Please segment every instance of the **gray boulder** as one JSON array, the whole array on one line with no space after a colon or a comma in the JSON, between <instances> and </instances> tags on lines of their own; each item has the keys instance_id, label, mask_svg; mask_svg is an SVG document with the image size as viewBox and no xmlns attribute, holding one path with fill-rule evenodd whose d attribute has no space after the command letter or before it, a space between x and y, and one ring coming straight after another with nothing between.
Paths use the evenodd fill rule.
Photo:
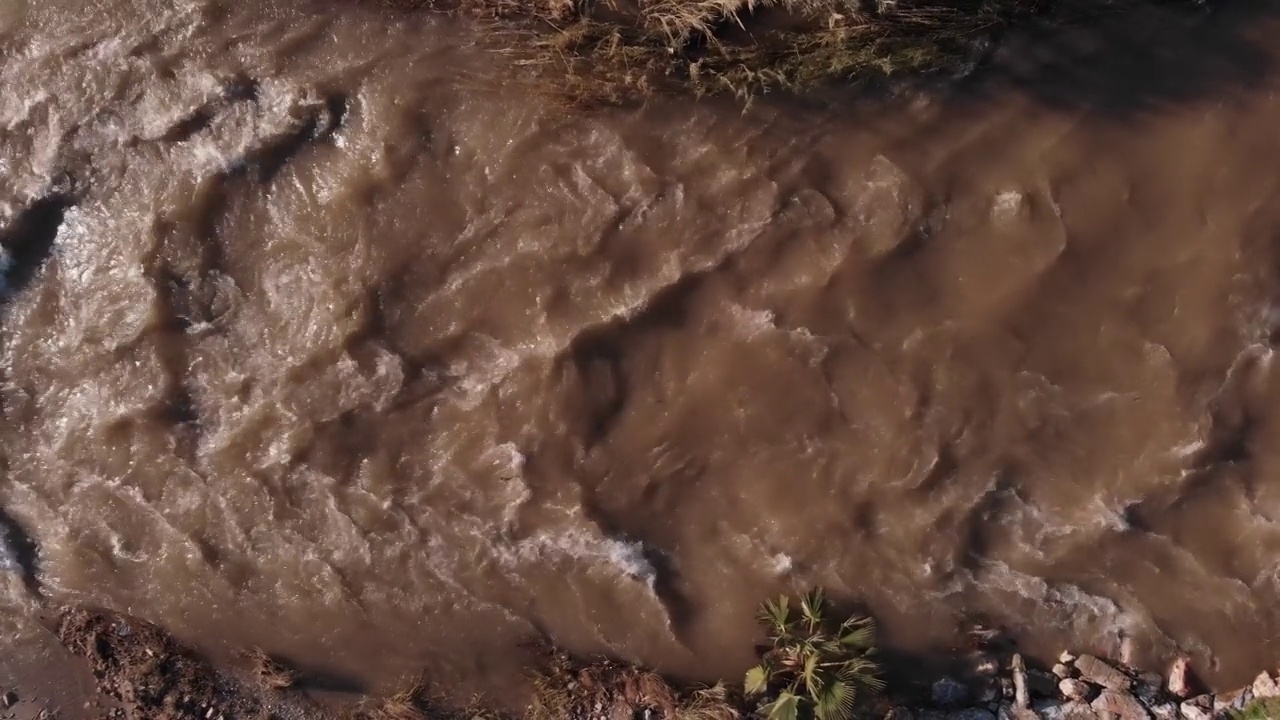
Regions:
<instances>
[{"instance_id":1,"label":"gray boulder","mask_svg":"<svg viewBox=\"0 0 1280 720\"><path fill-rule=\"evenodd\" d=\"M1054 697L1058 691L1059 678L1049 673L1029 669L1026 673L1028 687L1032 695L1043 697Z\"/></svg>"},{"instance_id":2,"label":"gray boulder","mask_svg":"<svg viewBox=\"0 0 1280 720\"><path fill-rule=\"evenodd\" d=\"M1262 672L1255 680L1252 687L1254 698L1265 699L1280 697L1280 687L1272 677L1266 672Z\"/></svg>"},{"instance_id":3,"label":"gray boulder","mask_svg":"<svg viewBox=\"0 0 1280 720\"><path fill-rule=\"evenodd\" d=\"M1083 679L1105 688L1121 692L1127 692L1133 687L1133 681L1130 677L1106 662L1091 655L1082 655L1075 661L1075 667Z\"/></svg>"},{"instance_id":4,"label":"gray boulder","mask_svg":"<svg viewBox=\"0 0 1280 720\"><path fill-rule=\"evenodd\" d=\"M1170 693L1176 697L1181 698L1188 698L1190 694L1189 659L1182 655L1175 660L1170 669L1167 687Z\"/></svg>"},{"instance_id":5,"label":"gray boulder","mask_svg":"<svg viewBox=\"0 0 1280 720\"><path fill-rule=\"evenodd\" d=\"M1098 713L1110 713L1116 716L1121 720L1150 720L1150 715L1146 707L1136 698L1130 694L1109 689L1105 689L1091 702L1091 707Z\"/></svg>"},{"instance_id":6,"label":"gray boulder","mask_svg":"<svg viewBox=\"0 0 1280 720\"><path fill-rule=\"evenodd\" d=\"M996 715L986 709L978 708L968 708L950 713L948 717L951 720L996 720Z\"/></svg>"},{"instance_id":7,"label":"gray boulder","mask_svg":"<svg viewBox=\"0 0 1280 720\"><path fill-rule=\"evenodd\" d=\"M1251 700L1253 695L1252 688L1244 688L1238 690L1218 695L1215 697L1214 704L1215 713L1221 715L1233 710L1242 710Z\"/></svg>"},{"instance_id":8,"label":"gray boulder","mask_svg":"<svg viewBox=\"0 0 1280 720\"><path fill-rule=\"evenodd\" d=\"M1088 700L1093 694L1093 687L1080 679L1067 678L1060 681L1058 688L1062 696L1068 700Z\"/></svg>"},{"instance_id":9,"label":"gray boulder","mask_svg":"<svg viewBox=\"0 0 1280 720\"><path fill-rule=\"evenodd\" d=\"M1214 716L1214 698L1210 695L1202 695L1195 698L1187 700L1181 703L1180 708L1181 717L1185 720L1213 720Z\"/></svg>"},{"instance_id":10,"label":"gray boulder","mask_svg":"<svg viewBox=\"0 0 1280 720\"><path fill-rule=\"evenodd\" d=\"M1099 720L1098 715L1088 703L1077 701L1066 702L1059 700L1052 700L1046 699L1036 702L1033 706L1034 711L1043 720Z\"/></svg>"},{"instance_id":11,"label":"gray boulder","mask_svg":"<svg viewBox=\"0 0 1280 720\"><path fill-rule=\"evenodd\" d=\"M952 708L964 705L969 700L969 687L949 677L944 677L933 684L931 690L932 701L938 706Z\"/></svg>"}]
</instances>

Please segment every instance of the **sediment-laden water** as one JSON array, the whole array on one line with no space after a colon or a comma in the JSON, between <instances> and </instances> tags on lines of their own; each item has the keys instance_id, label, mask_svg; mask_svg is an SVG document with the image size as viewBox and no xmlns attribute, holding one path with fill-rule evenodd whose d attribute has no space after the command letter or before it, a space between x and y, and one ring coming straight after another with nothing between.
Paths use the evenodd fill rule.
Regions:
<instances>
[{"instance_id":1,"label":"sediment-laden water","mask_svg":"<svg viewBox=\"0 0 1280 720\"><path fill-rule=\"evenodd\" d=\"M40 611L66 601L108 606L159 622L214 653L257 644L332 675L334 687L380 687L422 667L471 691L503 687L523 661L515 642L541 632L578 651L608 651L691 679L735 675L751 661L755 604L778 592L820 584L878 616L886 645L913 652L944 649L967 618L1008 627L1034 655L1068 644L1108 652L1127 633L1152 660L1184 648L1223 682L1239 681L1280 652L1280 374L1273 360L1280 324L1280 83L1270 72L1280 31L1276 2L1233 3L1203 14L1149 13L1052 35L1013 37L976 77L948 92L890 101L838 100L834 107L657 100L639 109L572 111L533 91L514 63L463 22L297 0L0 0L0 234L6 271L0 333L3 571L8 641L29 648ZM18 651L5 659L16 668L51 660Z\"/></svg>"}]
</instances>

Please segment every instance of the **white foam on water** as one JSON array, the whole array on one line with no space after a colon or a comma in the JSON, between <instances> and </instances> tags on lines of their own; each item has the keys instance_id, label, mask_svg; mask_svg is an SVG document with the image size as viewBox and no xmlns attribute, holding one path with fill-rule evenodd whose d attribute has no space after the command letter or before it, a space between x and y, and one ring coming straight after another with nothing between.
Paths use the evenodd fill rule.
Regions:
<instances>
[{"instance_id":1,"label":"white foam on water","mask_svg":"<svg viewBox=\"0 0 1280 720\"><path fill-rule=\"evenodd\" d=\"M520 543L516 549L516 555L521 561L532 562L565 559L583 562L593 566L602 566L617 573L643 581L652 589L657 577L656 569L645 556L644 543L594 535L577 528L572 528L566 531L541 533Z\"/></svg>"},{"instance_id":2,"label":"white foam on water","mask_svg":"<svg viewBox=\"0 0 1280 720\"><path fill-rule=\"evenodd\" d=\"M992 204L991 214L993 219L998 222L1007 222L1015 218L1022 210L1025 205L1025 194L1017 190L1005 190L996 194Z\"/></svg>"},{"instance_id":3,"label":"white foam on water","mask_svg":"<svg viewBox=\"0 0 1280 720\"><path fill-rule=\"evenodd\" d=\"M1072 583L1050 583L1041 577L1016 570L1002 560L986 561L968 582L988 593L993 590L1012 594L1035 603L1039 612L1023 620L1028 628L1044 623L1069 629L1076 638L1105 647L1118 646L1121 637L1160 632L1140 609L1125 608L1109 597L1093 594Z\"/></svg>"},{"instance_id":4,"label":"white foam on water","mask_svg":"<svg viewBox=\"0 0 1280 720\"><path fill-rule=\"evenodd\" d=\"M726 303L726 314L730 321L730 326L738 337L745 340L750 340L764 333L777 329L774 314L768 310L756 310L734 303Z\"/></svg>"}]
</instances>

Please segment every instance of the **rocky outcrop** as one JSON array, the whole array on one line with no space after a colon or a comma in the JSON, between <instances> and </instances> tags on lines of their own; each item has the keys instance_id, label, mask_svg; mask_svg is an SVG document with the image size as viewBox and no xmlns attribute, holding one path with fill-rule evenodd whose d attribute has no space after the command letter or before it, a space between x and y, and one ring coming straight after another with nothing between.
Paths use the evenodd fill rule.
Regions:
<instances>
[{"instance_id":1,"label":"rocky outcrop","mask_svg":"<svg viewBox=\"0 0 1280 720\"><path fill-rule=\"evenodd\" d=\"M1027 685L1025 664L1021 655L1015 654L1013 656L1011 665L1015 696L1015 705L1019 708L1026 708L1030 706L1030 694Z\"/></svg>"},{"instance_id":2,"label":"rocky outcrop","mask_svg":"<svg viewBox=\"0 0 1280 720\"><path fill-rule=\"evenodd\" d=\"M1267 672L1262 672L1255 680L1252 687L1254 697L1260 699L1268 699L1280 697L1280 687L1277 683Z\"/></svg>"},{"instance_id":3,"label":"rocky outcrop","mask_svg":"<svg viewBox=\"0 0 1280 720\"><path fill-rule=\"evenodd\" d=\"M1075 662L1075 667L1083 679L1089 682L1111 690L1126 692L1130 690L1134 683L1132 678L1101 659L1091 655L1081 655Z\"/></svg>"},{"instance_id":4,"label":"rocky outcrop","mask_svg":"<svg viewBox=\"0 0 1280 720\"><path fill-rule=\"evenodd\" d=\"M1093 688L1086 682L1082 680L1071 678L1065 678L1059 684L1059 691L1064 698L1068 700L1088 700L1093 693Z\"/></svg>"},{"instance_id":5,"label":"rocky outcrop","mask_svg":"<svg viewBox=\"0 0 1280 720\"><path fill-rule=\"evenodd\" d=\"M1180 709L1181 715L1184 720L1213 720L1214 715L1213 700L1212 696L1207 695L1204 695L1185 701L1181 704Z\"/></svg>"},{"instance_id":6,"label":"rocky outcrop","mask_svg":"<svg viewBox=\"0 0 1280 720\"><path fill-rule=\"evenodd\" d=\"M1122 691L1105 689L1091 702L1091 707L1098 713L1109 713L1118 716L1119 720L1150 720L1151 716L1146 706L1134 696Z\"/></svg>"},{"instance_id":7,"label":"rocky outcrop","mask_svg":"<svg viewBox=\"0 0 1280 720\"><path fill-rule=\"evenodd\" d=\"M1180 698L1189 698L1191 694L1189 682L1189 659L1184 656L1176 659L1170 669L1167 687L1169 692L1174 696Z\"/></svg>"},{"instance_id":8,"label":"rocky outcrop","mask_svg":"<svg viewBox=\"0 0 1280 720\"><path fill-rule=\"evenodd\" d=\"M917 720L1228 720L1255 698L1280 698L1280 684L1270 673L1260 673L1250 686L1236 691L1192 697L1190 661L1183 657L1174 662L1167 677L1157 673L1141 672L1123 663L1113 663L1089 654L1062 653L1049 673L1028 667L1021 654L1006 655L1003 665L996 654L984 653L970 655L966 677L974 681L972 686L948 677L932 685L934 708L916 710L909 716ZM1001 666L1008 668L1006 673L997 672Z\"/></svg>"}]
</instances>

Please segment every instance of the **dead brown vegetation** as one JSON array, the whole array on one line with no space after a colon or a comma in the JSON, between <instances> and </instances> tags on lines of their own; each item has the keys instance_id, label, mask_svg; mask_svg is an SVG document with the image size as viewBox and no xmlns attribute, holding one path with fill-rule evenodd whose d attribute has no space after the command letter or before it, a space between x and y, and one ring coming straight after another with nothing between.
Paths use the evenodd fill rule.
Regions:
<instances>
[{"instance_id":1,"label":"dead brown vegetation","mask_svg":"<svg viewBox=\"0 0 1280 720\"><path fill-rule=\"evenodd\" d=\"M265 688L276 690L281 690L293 687L298 681L298 674L268 654L260 648L255 648L244 653L243 657L251 663L251 671L256 681Z\"/></svg>"},{"instance_id":2,"label":"dead brown vegetation","mask_svg":"<svg viewBox=\"0 0 1280 720\"><path fill-rule=\"evenodd\" d=\"M154 625L128 616L84 609L72 609L63 614L57 628L58 637L69 650L87 662L101 692L117 701L130 720L196 720L220 718L263 718L271 716L269 709L250 693L216 672L206 663Z\"/></svg>"},{"instance_id":3,"label":"dead brown vegetation","mask_svg":"<svg viewBox=\"0 0 1280 720\"><path fill-rule=\"evenodd\" d=\"M735 720L740 716L735 700L723 685L682 694L657 674L628 664L602 659L580 663L559 650L549 650L545 665L534 678L534 698L526 714L527 720L586 720L598 718L630 718L651 716L668 720Z\"/></svg>"},{"instance_id":4,"label":"dead brown vegetation","mask_svg":"<svg viewBox=\"0 0 1280 720\"><path fill-rule=\"evenodd\" d=\"M1041 0L528 0L380 0L399 8L425 8L463 14L489 22L488 34L522 66L555 83L567 95L579 100L615 102L671 91L750 97L772 91L798 92L828 84L953 68L971 58L991 31L1017 16L1034 11Z\"/></svg>"}]
</instances>

